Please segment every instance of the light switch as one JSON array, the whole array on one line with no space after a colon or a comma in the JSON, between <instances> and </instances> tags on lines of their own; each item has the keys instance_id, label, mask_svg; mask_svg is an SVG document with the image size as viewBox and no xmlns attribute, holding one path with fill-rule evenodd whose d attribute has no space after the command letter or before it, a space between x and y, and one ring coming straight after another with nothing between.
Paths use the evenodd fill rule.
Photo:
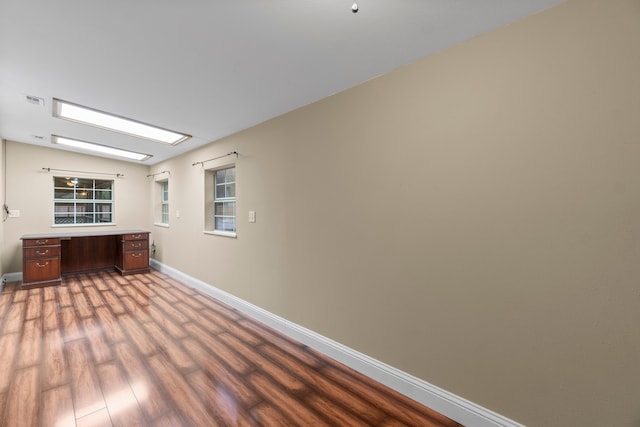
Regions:
<instances>
[{"instance_id":1,"label":"light switch","mask_svg":"<svg viewBox=\"0 0 640 427\"><path fill-rule=\"evenodd\" d=\"M254 211L249 211L248 214L248 221L251 223L255 223L256 221L256 212Z\"/></svg>"},{"instance_id":2,"label":"light switch","mask_svg":"<svg viewBox=\"0 0 640 427\"><path fill-rule=\"evenodd\" d=\"M20 210L9 210L8 217L12 218L16 218L20 217Z\"/></svg>"},{"instance_id":3,"label":"light switch","mask_svg":"<svg viewBox=\"0 0 640 427\"><path fill-rule=\"evenodd\" d=\"M180 211L178 210L176 210L176 218L180 218Z\"/></svg>"}]
</instances>

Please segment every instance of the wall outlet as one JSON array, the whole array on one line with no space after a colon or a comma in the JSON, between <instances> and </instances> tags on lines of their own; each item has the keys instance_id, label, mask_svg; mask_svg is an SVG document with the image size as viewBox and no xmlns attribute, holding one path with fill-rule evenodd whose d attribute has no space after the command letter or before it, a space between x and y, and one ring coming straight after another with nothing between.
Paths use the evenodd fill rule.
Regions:
<instances>
[{"instance_id":1,"label":"wall outlet","mask_svg":"<svg viewBox=\"0 0 640 427\"><path fill-rule=\"evenodd\" d=\"M8 217L11 218L16 218L20 217L20 210L9 210Z\"/></svg>"}]
</instances>

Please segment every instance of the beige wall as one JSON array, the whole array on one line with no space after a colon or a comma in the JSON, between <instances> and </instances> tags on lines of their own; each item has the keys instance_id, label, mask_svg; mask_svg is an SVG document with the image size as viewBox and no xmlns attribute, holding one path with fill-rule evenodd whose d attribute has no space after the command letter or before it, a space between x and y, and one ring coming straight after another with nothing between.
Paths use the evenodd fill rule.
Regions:
<instances>
[{"instance_id":1,"label":"beige wall","mask_svg":"<svg viewBox=\"0 0 640 427\"><path fill-rule=\"evenodd\" d=\"M170 228L153 227L153 196L156 189L145 168L13 143L8 143L8 203L23 215L5 226L4 272L19 271L19 235L50 230L52 177L39 169L50 167L127 173L117 184L117 225L151 228L158 260L340 342L513 419L531 426L631 426L640 424L640 309L640 167L640 54L640 2L636 0L570 0L564 4L218 142L152 167L151 172L170 170ZM204 167L190 165L235 150L241 154L205 164L212 168L235 160L238 174L238 239L203 234ZM257 211L257 223L247 223L247 211Z\"/></svg>"},{"instance_id":2,"label":"beige wall","mask_svg":"<svg viewBox=\"0 0 640 427\"><path fill-rule=\"evenodd\" d=\"M593 1L575 0L483 36L372 81L152 168L170 170L171 210L181 212L168 229L154 228L159 260L338 341L525 424L545 426L628 426L640 424L640 283L640 139L640 3L636 0ZM190 164L235 150L242 154L237 161L239 223L237 240L203 234L203 168ZM258 212L255 225L246 220L249 209Z\"/></svg>"},{"instance_id":3,"label":"beige wall","mask_svg":"<svg viewBox=\"0 0 640 427\"><path fill-rule=\"evenodd\" d=\"M42 168L48 168L105 173L124 173L124 178L115 178L114 199L115 221L118 228L139 228L148 226L149 210L149 194L147 189L148 179L148 167L140 165L79 154L8 141L6 145L7 175L7 203L10 209L20 210L20 218L8 218L5 224L2 264L4 273L13 273L22 271L21 243L20 238L23 234L56 232L61 228L52 228L53 218L53 176L73 176L93 178L106 178L101 175L43 171ZM113 226L101 227L76 227L74 231L96 230L113 228Z\"/></svg>"}]
</instances>

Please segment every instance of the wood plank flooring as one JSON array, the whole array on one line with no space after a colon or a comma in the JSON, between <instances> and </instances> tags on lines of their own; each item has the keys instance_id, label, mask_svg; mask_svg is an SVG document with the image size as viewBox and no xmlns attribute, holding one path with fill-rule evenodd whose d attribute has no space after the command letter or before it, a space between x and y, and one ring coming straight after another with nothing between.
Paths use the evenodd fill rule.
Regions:
<instances>
[{"instance_id":1,"label":"wood plank flooring","mask_svg":"<svg viewBox=\"0 0 640 427\"><path fill-rule=\"evenodd\" d=\"M147 274L122 277L111 271L66 276L60 286L22 290L10 282L0 295L0 425L4 427L186 426L460 426L449 419L272 330L229 307L184 285L157 271Z\"/></svg>"}]
</instances>

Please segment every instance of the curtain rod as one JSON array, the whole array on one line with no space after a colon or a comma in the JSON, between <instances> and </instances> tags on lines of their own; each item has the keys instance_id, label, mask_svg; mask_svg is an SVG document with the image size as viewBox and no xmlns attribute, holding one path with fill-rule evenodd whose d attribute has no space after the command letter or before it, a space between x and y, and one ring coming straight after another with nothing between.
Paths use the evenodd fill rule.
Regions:
<instances>
[{"instance_id":1,"label":"curtain rod","mask_svg":"<svg viewBox=\"0 0 640 427\"><path fill-rule=\"evenodd\" d=\"M45 170L49 172L53 171L64 172L80 173L94 175L105 175L114 176L118 178L124 177L124 174L120 173L113 173L91 172L84 171L70 170L61 169L49 168L42 168L42 170Z\"/></svg>"},{"instance_id":2,"label":"curtain rod","mask_svg":"<svg viewBox=\"0 0 640 427\"><path fill-rule=\"evenodd\" d=\"M224 155L223 155L209 159L206 160L193 163L192 162L192 166L199 165L197 164L204 165L204 163L222 158L233 155L235 155L237 159L238 155L239 156L238 152L234 151Z\"/></svg>"},{"instance_id":3,"label":"curtain rod","mask_svg":"<svg viewBox=\"0 0 640 427\"><path fill-rule=\"evenodd\" d=\"M163 171L151 174L146 175L146 177L153 177L160 174L166 173L170 174L170 171L164 170Z\"/></svg>"}]
</instances>

